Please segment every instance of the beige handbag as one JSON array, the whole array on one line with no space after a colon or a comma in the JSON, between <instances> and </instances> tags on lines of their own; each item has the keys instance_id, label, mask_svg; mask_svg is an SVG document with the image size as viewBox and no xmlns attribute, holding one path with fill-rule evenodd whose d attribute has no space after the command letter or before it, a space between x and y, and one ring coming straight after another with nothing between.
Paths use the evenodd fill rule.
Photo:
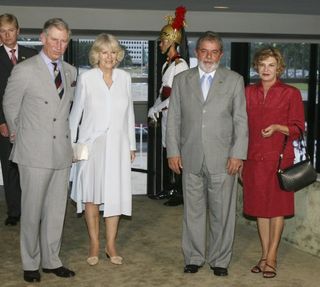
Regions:
<instances>
[{"instance_id":1,"label":"beige handbag","mask_svg":"<svg viewBox=\"0 0 320 287\"><path fill-rule=\"evenodd\" d=\"M74 143L73 146L73 160L75 161L88 160L89 154L88 146L86 144L80 143Z\"/></svg>"}]
</instances>

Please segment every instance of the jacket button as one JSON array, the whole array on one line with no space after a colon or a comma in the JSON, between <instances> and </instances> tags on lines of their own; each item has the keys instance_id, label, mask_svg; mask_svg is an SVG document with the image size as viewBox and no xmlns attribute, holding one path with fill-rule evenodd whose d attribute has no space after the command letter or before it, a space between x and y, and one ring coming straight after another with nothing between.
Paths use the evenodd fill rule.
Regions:
<instances>
[{"instance_id":1,"label":"jacket button","mask_svg":"<svg viewBox=\"0 0 320 287\"><path fill-rule=\"evenodd\" d=\"M48 104L48 101L45 101L45 104Z\"/></svg>"},{"instance_id":2,"label":"jacket button","mask_svg":"<svg viewBox=\"0 0 320 287\"><path fill-rule=\"evenodd\" d=\"M68 135L66 135L66 138L68 138Z\"/></svg>"},{"instance_id":3,"label":"jacket button","mask_svg":"<svg viewBox=\"0 0 320 287\"><path fill-rule=\"evenodd\" d=\"M54 123L56 120L56 118L53 118Z\"/></svg>"},{"instance_id":4,"label":"jacket button","mask_svg":"<svg viewBox=\"0 0 320 287\"><path fill-rule=\"evenodd\" d=\"M55 137L57 136L53 136L53 139L57 138Z\"/></svg>"}]
</instances>

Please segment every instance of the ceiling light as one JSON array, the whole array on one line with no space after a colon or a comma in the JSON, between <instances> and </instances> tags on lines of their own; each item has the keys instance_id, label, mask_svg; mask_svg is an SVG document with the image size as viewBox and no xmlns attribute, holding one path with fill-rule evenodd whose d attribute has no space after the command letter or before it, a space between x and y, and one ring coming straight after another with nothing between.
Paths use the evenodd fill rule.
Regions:
<instances>
[{"instance_id":1,"label":"ceiling light","mask_svg":"<svg viewBox=\"0 0 320 287\"><path fill-rule=\"evenodd\" d=\"M214 6L214 9L222 9L220 10L225 9L229 9L229 7L227 6Z\"/></svg>"}]
</instances>

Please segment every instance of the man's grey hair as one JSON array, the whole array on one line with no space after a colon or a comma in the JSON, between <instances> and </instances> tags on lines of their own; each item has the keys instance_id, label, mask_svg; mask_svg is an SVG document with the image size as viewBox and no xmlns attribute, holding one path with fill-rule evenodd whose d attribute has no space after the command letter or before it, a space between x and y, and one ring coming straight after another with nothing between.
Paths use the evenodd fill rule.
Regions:
<instances>
[{"instance_id":1,"label":"man's grey hair","mask_svg":"<svg viewBox=\"0 0 320 287\"><path fill-rule=\"evenodd\" d=\"M206 41L208 41L213 42L213 41L218 43L220 47L220 51L223 52L223 43L222 39L218 33L210 31L207 31L200 35L200 36L197 41L196 45L196 49L199 49L201 42Z\"/></svg>"},{"instance_id":2,"label":"man's grey hair","mask_svg":"<svg viewBox=\"0 0 320 287\"><path fill-rule=\"evenodd\" d=\"M71 37L71 30L70 30L68 25L63 19L59 18L52 18L48 20L44 23L43 30L43 34L44 32L47 36L49 32L49 30L53 27L54 27L60 30L64 30L67 31L68 35L68 39L72 38Z\"/></svg>"}]
</instances>

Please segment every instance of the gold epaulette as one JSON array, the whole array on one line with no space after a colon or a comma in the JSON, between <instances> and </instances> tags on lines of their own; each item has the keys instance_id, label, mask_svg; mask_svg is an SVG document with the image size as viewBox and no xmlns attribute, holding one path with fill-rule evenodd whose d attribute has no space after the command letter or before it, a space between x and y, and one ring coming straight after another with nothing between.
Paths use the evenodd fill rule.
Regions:
<instances>
[{"instance_id":1,"label":"gold epaulette","mask_svg":"<svg viewBox=\"0 0 320 287\"><path fill-rule=\"evenodd\" d=\"M176 58L175 61L175 65L179 65L177 64L184 62L180 59L182 58Z\"/></svg>"}]
</instances>

